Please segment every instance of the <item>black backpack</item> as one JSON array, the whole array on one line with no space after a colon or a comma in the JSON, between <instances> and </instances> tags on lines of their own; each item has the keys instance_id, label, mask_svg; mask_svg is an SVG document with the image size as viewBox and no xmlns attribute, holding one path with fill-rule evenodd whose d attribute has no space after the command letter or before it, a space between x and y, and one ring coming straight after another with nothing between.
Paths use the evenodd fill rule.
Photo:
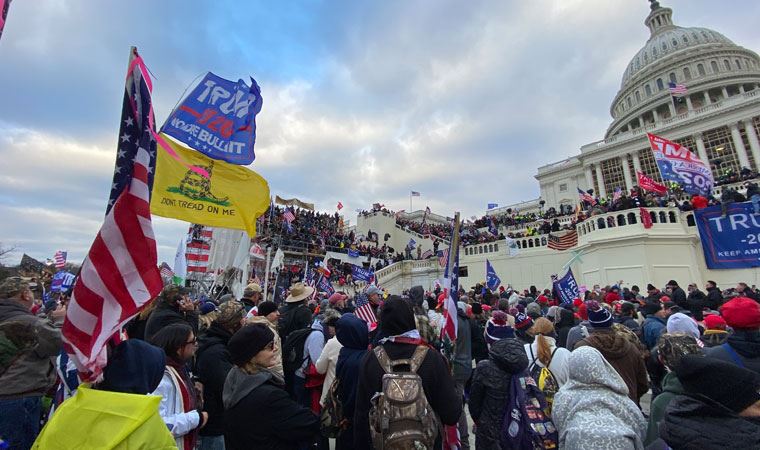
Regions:
<instances>
[{"instance_id":1,"label":"black backpack","mask_svg":"<svg viewBox=\"0 0 760 450\"><path fill-rule=\"evenodd\" d=\"M308 356L304 357L304 351L305 343L308 337L314 329L309 328L295 330L288 334L282 349L282 356L283 368L286 380L294 374L296 370L302 366Z\"/></svg>"}]
</instances>

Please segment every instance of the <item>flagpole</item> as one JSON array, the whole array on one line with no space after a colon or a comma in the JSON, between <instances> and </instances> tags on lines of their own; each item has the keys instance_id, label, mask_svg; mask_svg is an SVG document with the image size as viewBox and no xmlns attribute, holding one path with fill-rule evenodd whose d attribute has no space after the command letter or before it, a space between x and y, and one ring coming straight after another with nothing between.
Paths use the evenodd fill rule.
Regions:
<instances>
[{"instance_id":1,"label":"flagpole","mask_svg":"<svg viewBox=\"0 0 760 450\"><path fill-rule=\"evenodd\" d=\"M271 252L272 246L270 245L267 249L267 254L265 266L264 289L263 301L267 300L269 280L269 275L271 260Z\"/></svg>"},{"instance_id":2,"label":"flagpole","mask_svg":"<svg viewBox=\"0 0 760 450\"><path fill-rule=\"evenodd\" d=\"M410 190L410 209L409 213L411 213L413 211L412 206L412 194Z\"/></svg>"}]
</instances>

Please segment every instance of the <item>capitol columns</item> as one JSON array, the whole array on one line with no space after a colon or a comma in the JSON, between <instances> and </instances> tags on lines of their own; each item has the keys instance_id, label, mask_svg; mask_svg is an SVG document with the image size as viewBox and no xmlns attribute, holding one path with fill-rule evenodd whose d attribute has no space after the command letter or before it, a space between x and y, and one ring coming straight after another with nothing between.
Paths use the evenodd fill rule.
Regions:
<instances>
[{"instance_id":1,"label":"capitol columns","mask_svg":"<svg viewBox=\"0 0 760 450\"><path fill-rule=\"evenodd\" d=\"M697 151L699 157L709 168L710 162L707 154L702 135L701 133L697 133L692 136L696 143Z\"/></svg>"},{"instance_id":2,"label":"capitol columns","mask_svg":"<svg viewBox=\"0 0 760 450\"><path fill-rule=\"evenodd\" d=\"M741 134L738 128L738 124L735 122L729 125L732 137L732 141L738 157L740 168L745 168L743 167L751 168L745 146L742 139Z\"/></svg>"},{"instance_id":3,"label":"capitol columns","mask_svg":"<svg viewBox=\"0 0 760 450\"><path fill-rule=\"evenodd\" d=\"M606 197L606 191L603 177L601 167L601 163L595 164L595 168L598 186L597 194L599 198Z\"/></svg>"},{"instance_id":4,"label":"capitol columns","mask_svg":"<svg viewBox=\"0 0 760 450\"><path fill-rule=\"evenodd\" d=\"M625 154L619 158L622 165L623 173L627 192L628 191L632 190L633 184L630 169L628 161L628 156L629 155Z\"/></svg>"},{"instance_id":5,"label":"capitol columns","mask_svg":"<svg viewBox=\"0 0 760 450\"><path fill-rule=\"evenodd\" d=\"M592 169L590 164L584 167L585 178L586 182L586 189L590 189L594 188L593 182Z\"/></svg>"},{"instance_id":6,"label":"capitol columns","mask_svg":"<svg viewBox=\"0 0 760 450\"><path fill-rule=\"evenodd\" d=\"M757 135L756 131L753 125L753 120L750 118L743 121L750 147L751 152L753 156L757 170L760 171L760 142Z\"/></svg>"},{"instance_id":7,"label":"capitol columns","mask_svg":"<svg viewBox=\"0 0 760 450\"><path fill-rule=\"evenodd\" d=\"M639 151L637 150L632 152L631 153L633 163L634 171L637 172L641 171L641 166L639 156ZM638 176L637 178L637 184L638 182Z\"/></svg>"}]
</instances>

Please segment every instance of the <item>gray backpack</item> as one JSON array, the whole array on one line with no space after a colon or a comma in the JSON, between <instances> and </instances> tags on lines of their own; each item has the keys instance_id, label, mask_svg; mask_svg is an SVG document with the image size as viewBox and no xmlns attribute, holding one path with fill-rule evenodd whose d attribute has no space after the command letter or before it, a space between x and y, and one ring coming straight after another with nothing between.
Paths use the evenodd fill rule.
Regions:
<instances>
[{"instance_id":1,"label":"gray backpack","mask_svg":"<svg viewBox=\"0 0 760 450\"><path fill-rule=\"evenodd\" d=\"M385 373L382 379L382 391L374 394L369 418L373 447L379 450L416 449L433 449L440 426L439 420L427 401L420 376L416 373L425 357L428 347L418 346L410 359L390 360L382 346L377 346L373 351ZM394 371L399 366L409 366L409 372Z\"/></svg>"}]
</instances>

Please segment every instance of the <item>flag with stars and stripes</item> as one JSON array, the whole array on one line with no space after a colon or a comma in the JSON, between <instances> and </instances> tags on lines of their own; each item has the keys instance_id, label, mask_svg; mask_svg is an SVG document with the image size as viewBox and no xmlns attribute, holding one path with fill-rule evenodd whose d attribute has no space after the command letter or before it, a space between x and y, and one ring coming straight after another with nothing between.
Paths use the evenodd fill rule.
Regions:
<instances>
[{"instance_id":1,"label":"flag with stars and stripes","mask_svg":"<svg viewBox=\"0 0 760 450\"><path fill-rule=\"evenodd\" d=\"M163 286L157 262L157 248L150 215L150 181L155 162L155 142L151 137L154 125L151 98L152 84L142 58L133 47L127 74L121 130L128 138L120 139L119 149L125 153L117 159L120 188L113 188L111 203L103 223L83 263L70 300L62 330L63 346L76 365L82 381L93 382L100 380L108 358L107 343L118 335L122 327L140 311L142 307L158 296Z\"/></svg>"},{"instance_id":2,"label":"flag with stars and stripes","mask_svg":"<svg viewBox=\"0 0 760 450\"><path fill-rule=\"evenodd\" d=\"M124 93L115 167L106 214L110 211L114 203L124 189L128 186L131 179L137 153L139 148L144 148L149 157L147 178L148 194L152 191L156 158L156 142L149 130L150 128L147 124L149 120L149 111L152 115L152 110L149 83L133 82L128 81ZM137 111L137 114L132 114L133 109Z\"/></svg>"}]
</instances>

